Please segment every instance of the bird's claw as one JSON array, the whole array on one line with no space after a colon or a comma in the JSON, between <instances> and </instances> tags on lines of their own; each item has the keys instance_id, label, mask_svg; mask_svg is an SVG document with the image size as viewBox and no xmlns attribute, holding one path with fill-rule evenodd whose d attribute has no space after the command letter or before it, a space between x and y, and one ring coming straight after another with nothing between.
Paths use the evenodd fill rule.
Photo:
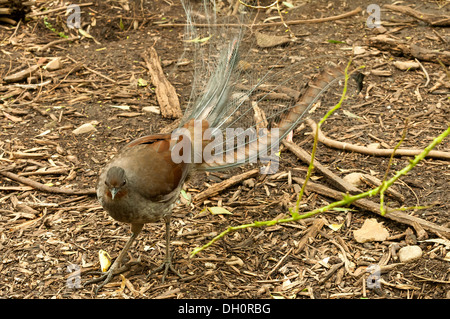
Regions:
<instances>
[{"instance_id":1,"label":"bird's claw","mask_svg":"<svg viewBox=\"0 0 450 319\"><path fill-rule=\"evenodd\" d=\"M100 276L96 278L89 280L83 284L83 287L92 284L102 281L104 281L95 288L94 292L95 296L97 295L99 290L105 285L110 282L113 276L114 275L120 273L120 272L115 271L115 267L111 267L108 271L104 272L90 272L92 273L96 273L100 274Z\"/></svg>"},{"instance_id":2,"label":"bird's claw","mask_svg":"<svg viewBox=\"0 0 450 319\"><path fill-rule=\"evenodd\" d=\"M83 284L83 287L87 285L92 284L99 282L103 280L103 282L96 287L94 291L96 296L98 292L104 285L105 285L110 282L114 275L116 275L124 272L130 269L132 265L133 265L140 262L130 262L132 263L128 263L121 267L117 267L114 263L107 272L96 271L91 271L86 274L96 274L100 275L99 277L89 280Z\"/></svg>"},{"instance_id":3,"label":"bird's claw","mask_svg":"<svg viewBox=\"0 0 450 319\"><path fill-rule=\"evenodd\" d=\"M171 259L166 259L162 264L153 270L148 274L146 278L148 279L150 276L164 269L164 271L161 282L164 283L166 276L167 275L169 270L170 270L180 278L182 278L182 275L174 268L172 264Z\"/></svg>"}]
</instances>

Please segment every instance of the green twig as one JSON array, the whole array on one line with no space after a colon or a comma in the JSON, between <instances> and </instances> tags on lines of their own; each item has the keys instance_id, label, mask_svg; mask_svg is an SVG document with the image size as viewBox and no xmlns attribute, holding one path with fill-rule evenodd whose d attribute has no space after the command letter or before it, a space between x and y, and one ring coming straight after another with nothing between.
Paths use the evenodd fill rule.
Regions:
<instances>
[{"instance_id":1,"label":"green twig","mask_svg":"<svg viewBox=\"0 0 450 319\"><path fill-rule=\"evenodd\" d=\"M433 140L420 154L416 155L414 159L404 168L396 173L391 179L379 186L380 190L380 193L384 193L388 187L389 187L402 176L406 175L409 171L415 167L419 162L423 160L426 156L437 144L441 143L444 138L449 135L450 131L450 124L446 130L440 135ZM380 212L383 217L387 212L382 205L380 207Z\"/></svg>"},{"instance_id":2,"label":"green twig","mask_svg":"<svg viewBox=\"0 0 450 319\"><path fill-rule=\"evenodd\" d=\"M403 131L402 136L400 140L394 148L389 160L385 174L382 180L381 186L383 186L386 182L387 177L391 167L396 151L400 146L403 142L406 137L407 130L408 126L408 120L407 118L405 125L405 127ZM380 192L380 211L384 212L384 191L383 188Z\"/></svg>"},{"instance_id":3,"label":"green twig","mask_svg":"<svg viewBox=\"0 0 450 319\"><path fill-rule=\"evenodd\" d=\"M313 146L311 154L311 159L304 182L300 191L298 197L295 208L295 210L289 209L292 216L298 215L301 200L303 196L307 183L311 176L314 168L314 160L318 142L318 136L319 130L321 126L327 119L330 116L337 110L340 108L345 98L347 92L348 80L349 76L348 75L348 70L351 64L352 60L350 59L344 71L344 86L342 94L340 99L338 103L330 110L326 114L319 122L316 129L315 134Z\"/></svg>"}]
</instances>

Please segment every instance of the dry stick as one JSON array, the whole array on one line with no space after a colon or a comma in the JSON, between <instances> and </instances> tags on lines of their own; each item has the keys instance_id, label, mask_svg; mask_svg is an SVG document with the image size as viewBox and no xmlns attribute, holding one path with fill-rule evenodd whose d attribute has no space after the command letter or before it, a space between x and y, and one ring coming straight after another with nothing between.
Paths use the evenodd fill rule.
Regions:
<instances>
[{"instance_id":1,"label":"dry stick","mask_svg":"<svg viewBox=\"0 0 450 319\"><path fill-rule=\"evenodd\" d=\"M116 82L117 84L117 81L113 79L108 77L109 76L104 75L101 73L84 65L83 66L84 68L89 71L100 76L109 81L115 84Z\"/></svg>"},{"instance_id":2,"label":"dry stick","mask_svg":"<svg viewBox=\"0 0 450 319\"><path fill-rule=\"evenodd\" d=\"M155 91L157 98L161 111L162 116L166 118L182 118L182 113L176 91L172 84L169 82L165 76L160 63L158 55L154 47L150 47L145 54L141 54L144 60L151 76L152 82L155 87Z\"/></svg>"},{"instance_id":3,"label":"dry stick","mask_svg":"<svg viewBox=\"0 0 450 319\"><path fill-rule=\"evenodd\" d=\"M46 171L40 171L26 172L20 173L20 176L24 176L43 175L56 175L65 174L67 173L69 169L67 168L59 168L55 169L51 169Z\"/></svg>"},{"instance_id":4,"label":"dry stick","mask_svg":"<svg viewBox=\"0 0 450 319\"><path fill-rule=\"evenodd\" d=\"M6 42L9 43L10 43L11 39L14 37L15 37L16 34L20 25L21 25L22 20L21 18L18 22L14 32L9 38L10 39ZM13 21L15 22L14 19Z\"/></svg>"},{"instance_id":5,"label":"dry stick","mask_svg":"<svg viewBox=\"0 0 450 319\"><path fill-rule=\"evenodd\" d=\"M321 285L327 281L332 275L344 265L344 262L339 262L341 263L335 264L323 275L323 277L318 281L319 285Z\"/></svg>"},{"instance_id":6,"label":"dry stick","mask_svg":"<svg viewBox=\"0 0 450 319\"><path fill-rule=\"evenodd\" d=\"M0 186L0 191L20 191L18 192L28 191L33 189L33 187L27 186Z\"/></svg>"},{"instance_id":7,"label":"dry stick","mask_svg":"<svg viewBox=\"0 0 450 319\"><path fill-rule=\"evenodd\" d=\"M368 155L377 156L383 156L387 157L392 155L393 149L372 149L365 147L354 145L348 143L336 141L329 138L325 136L319 128L319 133L318 140L324 144L330 147L339 149L343 150L352 151ZM397 149L395 152L395 156L415 156L421 153L423 150ZM430 151L426 157L430 157L435 158L446 160L450 160L450 153L441 151ZM307 119L306 122L312 129L315 132L317 126L315 122L310 119Z\"/></svg>"},{"instance_id":8,"label":"dry stick","mask_svg":"<svg viewBox=\"0 0 450 319\"><path fill-rule=\"evenodd\" d=\"M424 73L426 78L426 82L423 86L423 87L427 87L430 81L430 78L428 73L422 63L416 58L415 59L415 60L419 65Z\"/></svg>"},{"instance_id":9,"label":"dry stick","mask_svg":"<svg viewBox=\"0 0 450 319\"><path fill-rule=\"evenodd\" d=\"M301 252L302 252L307 243L309 242L310 238L314 238L317 234L322 228L324 226L325 222L322 218L317 218L313 223L306 234L302 237L298 244L298 246L293 254L297 255Z\"/></svg>"},{"instance_id":10,"label":"dry stick","mask_svg":"<svg viewBox=\"0 0 450 319\"><path fill-rule=\"evenodd\" d=\"M438 282L436 283L450 284L450 281L441 280L432 278L429 278L416 274L413 273L412 275L423 280L423 281Z\"/></svg>"},{"instance_id":11,"label":"dry stick","mask_svg":"<svg viewBox=\"0 0 450 319\"><path fill-rule=\"evenodd\" d=\"M20 81L32 75L39 69L41 65L40 64L36 64L26 69L15 73L4 77L3 79L5 82L9 82L11 83Z\"/></svg>"},{"instance_id":12,"label":"dry stick","mask_svg":"<svg viewBox=\"0 0 450 319\"><path fill-rule=\"evenodd\" d=\"M63 6L63 7L52 9L46 11L33 13L27 14L26 18L27 17L34 17L44 15L46 15L50 13L66 10L69 6ZM82 7L94 5L93 1L88 3L81 4L77 4L77 6Z\"/></svg>"},{"instance_id":13,"label":"dry stick","mask_svg":"<svg viewBox=\"0 0 450 319\"><path fill-rule=\"evenodd\" d=\"M364 174L361 176L361 180L372 188L380 186L383 182L374 176L368 174ZM394 198L398 201L402 203L405 201L405 197L400 193L391 187L386 190L386 193L390 196Z\"/></svg>"},{"instance_id":14,"label":"dry stick","mask_svg":"<svg viewBox=\"0 0 450 319\"><path fill-rule=\"evenodd\" d=\"M351 184L336 175L330 170L324 166L315 159L314 162L314 168L318 171L323 175L328 178L331 183L340 190L345 192L347 191L354 194L361 192ZM281 142L294 154L302 161L309 164L311 158L311 154L310 154L295 144L295 143L284 140Z\"/></svg>"},{"instance_id":15,"label":"dry stick","mask_svg":"<svg viewBox=\"0 0 450 319\"><path fill-rule=\"evenodd\" d=\"M83 65L80 63L76 63L67 73L63 79L58 83L47 91L46 93L47 95L61 85L66 78L73 72L75 72ZM71 58L69 57L68 57L69 59Z\"/></svg>"},{"instance_id":16,"label":"dry stick","mask_svg":"<svg viewBox=\"0 0 450 319\"><path fill-rule=\"evenodd\" d=\"M383 7L390 10L395 11L406 14L431 25L432 26L450 26L450 16L446 15L438 15L423 13L406 6L402 6L385 4Z\"/></svg>"},{"instance_id":17,"label":"dry stick","mask_svg":"<svg viewBox=\"0 0 450 319\"><path fill-rule=\"evenodd\" d=\"M24 177L19 176L13 173L5 171L0 171L0 175L2 175L6 177L21 183L32 187L36 189L44 192L60 194L75 195L92 195L96 194L95 189L78 190L71 190L48 186L43 184Z\"/></svg>"},{"instance_id":18,"label":"dry stick","mask_svg":"<svg viewBox=\"0 0 450 319\"><path fill-rule=\"evenodd\" d=\"M362 11L361 7L357 7L357 8L349 12L335 16L314 19L300 20L287 21L283 22L271 23L270 26L280 26L285 24L288 25L309 24L319 23L337 20L347 18L356 15ZM255 24L257 25L252 25L257 27L262 26L268 26L268 24Z\"/></svg>"},{"instance_id":19,"label":"dry stick","mask_svg":"<svg viewBox=\"0 0 450 319\"><path fill-rule=\"evenodd\" d=\"M83 67L87 70L102 77L107 80L115 84L116 83L118 82L113 79L109 78L108 76L104 75L101 73L86 66L87 65L82 64ZM81 63L79 62L67 55L65 56L70 59L72 62L76 63L76 67L77 66Z\"/></svg>"},{"instance_id":20,"label":"dry stick","mask_svg":"<svg viewBox=\"0 0 450 319\"><path fill-rule=\"evenodd\" d=\"M225 189L226 189L242 181L250 178L258 174L259 170L258 168L246 172L232 177L217 184L214 184L213 186L198 194L193 198L193 201L197 201L195 202L201 201L209 197L217 194Z\"/></svg>"},{"instance_id":21,"label":"dry stick","mask_svg":"<svg viewBox=\"0 0 450 319\"><path fill-rule=\"evenodd\" d=\"M417 45L413 43L409 43L401 40L388 37L387 35L382 34L376 36L365 39L366 44L377 48L384 51L388 51L395 55L403 55L409 57L413 57L423 61L438 62L439 60L446 65L450 65L450 51L440 51L428 49Z\"/></svg>"},{"instance_id":22,"label":"dry stick","mask_svg":"<svg viewBox=\"0 0 450 319\"><path fill-rule=\"evenodd\" d=\"M52 41L48 43L42 47L37 49L38 52L44 51L48 49L50 47L54 45L66 42L74 41L79 39L79 37L75 36L74 37L66 38L53 41Z\"/></svg>"},{"instance_id":23,"label":"dry stick","mask_svg":"<svg viewBox=\"0 0 450 319\"><path fill-rule=\"evenodd\" d=\"M414 227L416 222L424 229L432 232L436 234L446 236L444 237L450 238L450 228L440 226L417 217L409 215L400 211L395 211L394 208L387 208L389 212L383 216L389 219ZM325 186L311 182L308 182L307 187L308 190L337 200L342 200L343 196L342 192L334 190ZM353 202L352 205L374 213L381 216L380 208L379 204L364 198ZM304 184L304 179L293 177L294 181L300 184ZM360 192L360 191L356 188Z\"/></svg>"},{"instance_id":24,"label":"dry stick","mask_svg":"<svg viewBox=\"0 0 450 319\"><path fill-rule=\"evenodd\" d=\"M357 7L357 8L353 10L346 13L335 16L332 16L323 18L300 20L296 20L280 22L271 23L255 24L248 25L242 24L199 24L193 23L188 26L201 27L210 27L214 26L221 27L225 26L228 27L240 27L244 26L249 27L257 27L280 26L288 25L309 24L319 23L337 20L347 18L355 15L361 12L361 7ZM154 24L155 27L184 27L189 25L183 23L174 23L170 24Z\"/></svg>"},{"instance_id":25,"label":"dry stick","mask_svg":"<svg viewBox=\"0 0 450 319\"><path fill-rule=\"evenodd\" d=\"M278 262L268 273L266 277L266 280L270 277L273 272L276 271L283 262L289 255L292 251L293 249L292 246L289 250Z\"/></svg>"},{"instance_id":26,"label":"dry stick","mask_svg":"<svg viewBox=\"0 0 450 319\"><path fill-rule=\"evenodd\" d=\"M17 152L10 152L10 153L14 159L42 159L47 158L50 156L46 153L35 153Z\"/></svg>"}]
</instances>

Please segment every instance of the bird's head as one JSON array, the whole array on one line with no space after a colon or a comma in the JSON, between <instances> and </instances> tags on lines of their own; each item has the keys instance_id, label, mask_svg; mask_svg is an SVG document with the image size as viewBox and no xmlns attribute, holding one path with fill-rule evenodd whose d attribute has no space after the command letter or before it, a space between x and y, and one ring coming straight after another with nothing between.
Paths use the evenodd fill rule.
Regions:
<instances>
[{"instance_id":1,"label":"bird's head","mask_svg":"<svg viewBox=\"0 0 450 319\"><path fill-rule=\"evenodd\" d=\"M122 168L114 166L109 169L106 176L105 183L110 194L111 199L119 198L126 194L126 188L127 180L125 172Z\"/></svg>"}]
</instances>

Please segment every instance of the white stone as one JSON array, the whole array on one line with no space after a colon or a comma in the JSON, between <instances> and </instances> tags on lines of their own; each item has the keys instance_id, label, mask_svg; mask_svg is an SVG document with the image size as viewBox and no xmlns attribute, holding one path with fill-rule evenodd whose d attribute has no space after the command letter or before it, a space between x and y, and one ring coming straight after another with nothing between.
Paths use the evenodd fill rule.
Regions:
<instances>
[{"instance_id":1,"label":"white stone","mask_svg":"<svg viewBox=\"0 0 450 319\"><path fill-rule=\"evenodd\" d=\"M398 252L398 256L401 262L405 263L413 261L421 257L423 253L421 248L417 245L413 245L411 246L402 247Z\"/></svg>"},{"instance_id":2,"label":"white stone","mask_svg":"<svg viewBox=\"0 0 450 319\"><path fill-rule=\"evenodd\" d=\"M56 70L61 68L62 66L61 58L58 57L53 59L44 66L44 69L51 71Z\"/></svg>"},{"instance_id":3,"label":"white stone","mask_svg":"<svg viewBox=\"0 0 450 319\"><path fill-rule=\"evenodd\" d=\"M355 172L349 174L342 178L346 181L354 186L358 186L362 184L361 177L364 175L361 173Z\"/></svg>"},{"instance_id":4,"label":"white stone","mask_svg":"<svg viewBox=\"0 0 450 319\"><path fill-rule=\"evenodd\" d=\"M395 61L393 64L395 67L401 70L411 70L418 69L420 66L420 64L414 61Z\"/></svg>"}]
</instances>

